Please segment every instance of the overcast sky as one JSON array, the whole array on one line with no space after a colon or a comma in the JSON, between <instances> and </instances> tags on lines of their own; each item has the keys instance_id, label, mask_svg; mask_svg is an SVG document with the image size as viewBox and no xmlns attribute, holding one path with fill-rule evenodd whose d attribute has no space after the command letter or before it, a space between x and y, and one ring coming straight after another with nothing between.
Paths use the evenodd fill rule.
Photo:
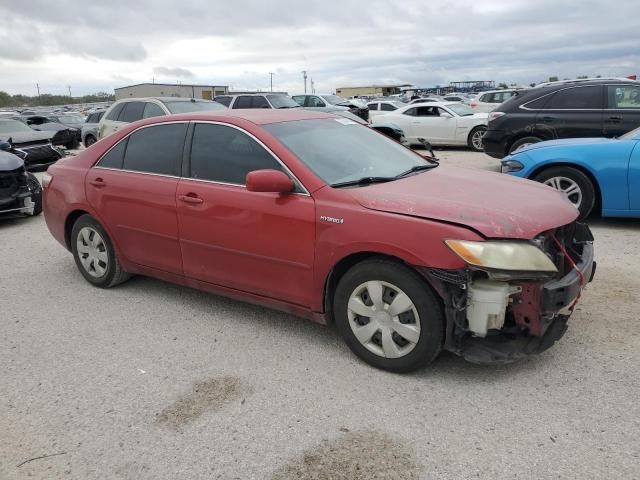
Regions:
<instances>
[{"instance_id":1,"label":"overcast sky","mask_svg":"<svg viewBox=\"0 0 640 480\"><path fill-rule=\"evenodd\" d=\"M0 23L0 90L35 95L38 82L42 93L64 94L69 84L74 95L104 91L134 83L155 81L228 85L237 89L269 89L269 72L275 72L274 89L297 93L303 91L302 70L307 70L315 82L318 93L333 91L336 87L377 84L404 83L426 86L466 80L494 80L498 82L529 84L557 74L560 78L590 75L626 76L640 71L640 2L636 0L607 1L603 0L344 0L338 1L250 0L218 1L118 0L100 1L2 0L3 19Z\"/></svg>"}]
</instances>

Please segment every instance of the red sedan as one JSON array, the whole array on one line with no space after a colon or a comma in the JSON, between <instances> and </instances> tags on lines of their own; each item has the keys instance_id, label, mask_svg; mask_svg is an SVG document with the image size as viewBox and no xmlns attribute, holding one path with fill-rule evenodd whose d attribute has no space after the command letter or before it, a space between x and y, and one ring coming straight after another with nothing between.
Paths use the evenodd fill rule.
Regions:
<instances>
[{"instance_id":1,"label":"red sedan","mask_svg":"<svg viewBox=\"0 0 640 480\"><path fill-rule=\"evenodd\" d=\"M431 362L443 348L475 362L508 362L546 349L565 333L568 319L585 284L591 280L595 268L591 235L587 227L576 222L578 212L562 193L536 183L497 174L446 167L421 156L369 128L330 114L304 111L240 110L158 117L134 123L75 156L52 165L43 178L45 219L53 236L72 253L82 275L95 287L114 287L134 274L145 275L290 312L320 322L334 322L351 350L376 367L398 372L410 371Z\"/></svg>"}]
</instances>

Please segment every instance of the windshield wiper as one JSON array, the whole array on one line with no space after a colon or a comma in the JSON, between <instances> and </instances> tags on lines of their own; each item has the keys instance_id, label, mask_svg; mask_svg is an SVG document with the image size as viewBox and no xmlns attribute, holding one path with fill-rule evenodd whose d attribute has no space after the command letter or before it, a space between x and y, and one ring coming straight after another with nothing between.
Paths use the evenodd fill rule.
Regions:
<instances>
[{"instance_id":1,"label":"windshield wiper","mask_svg":"<svg viewBox=\"0 0 640 480\"><path fill-rule=\"evenodd\" d=\"M434 163L432 164L424 164L415 166L406 171L399 174L395 177L396 179L405 177L413 173L427 170L435 168L440 165L438 163Z\"/></svg>"},{"instance_id":2,"label":"windshield wiper","mask_svg":"<svg viewBox=\"0 0 640 480\"><path fill-rule=\"evenodd\" d=\"M342 182L335 183L330 185L331 187L336 188L344 187L349 186L354 186L367 185L375 183L382 183L392 181L396 179L396 177L362 177L362 178L354 180Z\"/></svg>"}]
</instances>

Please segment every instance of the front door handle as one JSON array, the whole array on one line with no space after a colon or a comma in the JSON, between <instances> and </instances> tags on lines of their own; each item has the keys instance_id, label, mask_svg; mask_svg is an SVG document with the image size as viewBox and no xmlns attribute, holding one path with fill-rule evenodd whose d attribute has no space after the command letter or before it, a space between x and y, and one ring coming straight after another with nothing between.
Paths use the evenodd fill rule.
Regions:
<instances>
[{"instance_id":1,"label":"front door handle","mask_svg":"<svg viewBox=\"0 0 640 480\"><path fill-rule=\"evenodd\" d=\"M101 188L106 186L106 184L102 178L97 178L93 180L90 180L89 182L90 184L98 188Z\"/></svg>"},{"instance_id":2,"label":"front door handle","mask_svg":"<svg viewBox=\"0 0 640 480\"><path fill-rule=\"evenodd\" d=\"M623 119L619 116L612 116L608 118L608 121L611 123L620 123L622 120Z\"/></svg>"},{"instance_id":3,"label":"front door handle","mask_svg":"<svg viewBox=\"0 0 640 480\"><path fill-rule=\"evenodd\" d=\"M551 123L555 120L551 117L545 116L547 117L543 117L542 120L545 123Z\"/></svg>"},{"instance_id":4,"label":"front door handle","mask_svg":"<svg viewBox=\"0 0 640 480\"><path fill-rule=\"evenodd\" d=\"M178 198L181 201L185 203L192 204L202 204L203 200L193 193L188 193L190 194L183 195L179 195Z\"/></svg>"}]
</instances>

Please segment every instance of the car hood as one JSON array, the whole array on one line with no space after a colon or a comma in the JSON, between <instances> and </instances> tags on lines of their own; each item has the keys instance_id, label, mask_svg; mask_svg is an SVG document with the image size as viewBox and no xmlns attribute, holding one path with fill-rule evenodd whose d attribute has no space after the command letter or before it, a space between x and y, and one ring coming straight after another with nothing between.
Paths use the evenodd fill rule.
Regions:
<instances>
[{"instance_id":1,"label":"car hood","mask_svg":"<svg viewBox=\"0 0 640 480\"><path fill-rule=\"evenodd\" d=\"M518 153L552 147L569 146L585 146L603 144L617 142L620 140L607 138L574 138L568 139L553 140L535 143L520 149L516 152Z\"/></svg>"},{"instance_id":2,"label":"car hood","mask_svg":"<svg viewBox=\"0 0 640 480\"><path fill-rule=\"evenodd\" d=\"M544 185L535 182L497 173L479 171L450 167L440 166L434 169L399 180L350 189L349 192L358 203L368 209L441 221L467 226L488 238L531 239L543 232L572 222L578 217L578 211L568 200L564 194Z\"/></svg>"},{"instance_id":3,"label":"car hood","mask_svg":"<svg viewBox=\"0 0 640 480\"><path fill-rule=\"evenodd\" d=\"M22 132L4 133L0 134L0 139L5 140L11 138L14 145L18 145L24 143L29 143L39 141L49 141L53 136L56 132L48 131L38 131L34 130L31 132Z\"/></svg>"}]
</instances>

